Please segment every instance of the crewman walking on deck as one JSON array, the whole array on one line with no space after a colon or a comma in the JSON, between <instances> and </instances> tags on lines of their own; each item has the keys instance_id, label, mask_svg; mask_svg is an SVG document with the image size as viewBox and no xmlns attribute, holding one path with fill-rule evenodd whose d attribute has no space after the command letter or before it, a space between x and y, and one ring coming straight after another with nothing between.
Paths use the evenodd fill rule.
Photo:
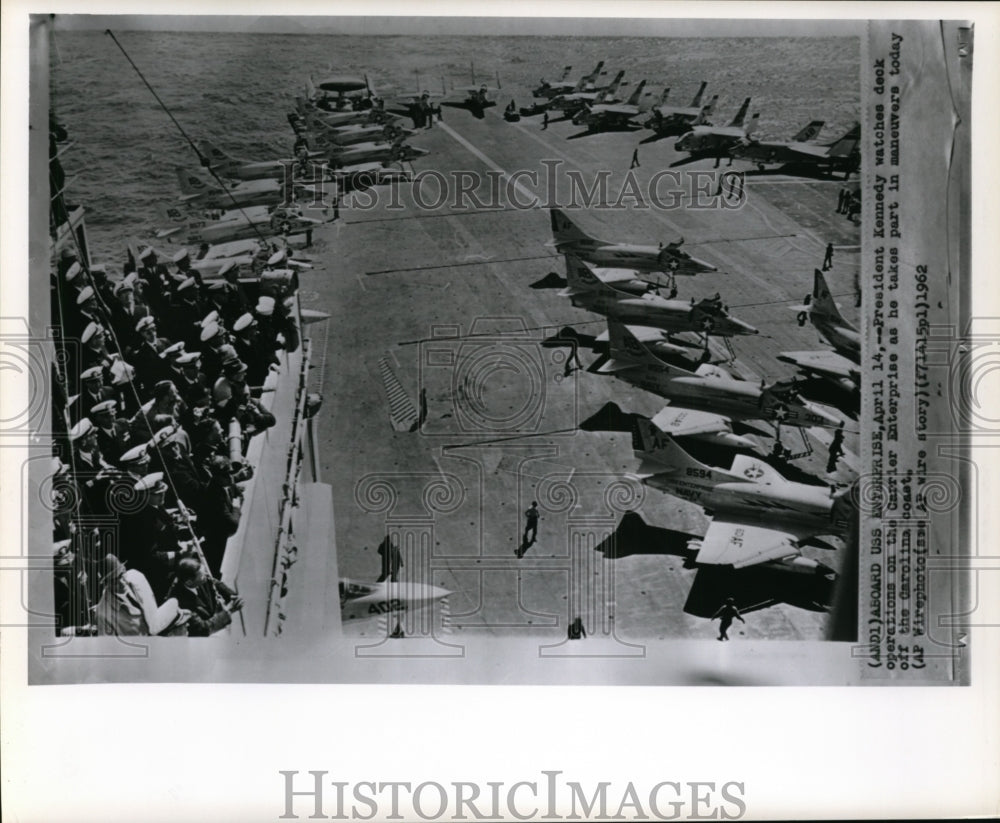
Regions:
<instances>
[{"instance_id":1,"label":"crewman walking on deck","mask_svg":"<svg viewBox=\"0 0 1000 823\"><path fill-rule=\"evenodd\" d=\"M577 616L569 625L567 635L569 640L578 639L584 639L587 635L581 617Z\"/></svg>"},{"instance_id":2,"label":"crewman walking on deck","mask_svg":"<svg viewBox=\"0 0 1000 823\"><path fill-rule=\"evenodd\" d=\"M520 558L524 555L528 548L536 542L538 522L540 517L537 501L532 501L531 506L525 512L526 523L521 546L515 551L515 555Z\"/></svg>"},{"instance_id":3,"label":"crewman walking on deck","mask_svg":"<svg viewBox=\"0 0 1000 823\"><path fill-rule=\"evenodd\" d=\"M713 615L712 620L717 617L721 617L720 628L719 641L728 641L729 638L727 633L734 619L738 619L745 624L745 621L740 614L733 597L728 597L724 605Z\"/></svg>"},{"instance_id":4,"label":"crewman walking on deck","mask_svg":"<svg viewBox=\"0 0 1000 823\"><path fill-rule=\"evenodd\" d=\"M378 552L381 558L381 574L376 582L384 582L387 578L392 582L397 582L398 573L400 568L403 564L401 554L398 545L398 538L394 535L387 535L379 545Z\"/></svg>"},{"instance_id":5,"label":"crewman walking on deck","mask_svg":"<svg viewBox=\"0 0 1000 823\"><path fill-rule=\"evenodd\" d=\"M836 470L837 464L845 452L843 445L844 436L843 425L834 432L829 449L828 462L826 468L827 473L832 473Z\"/></svg>"},{"instance_id":6,"label":"crewman walking on deck","mask_svg":"<svg viewBox=\"0 0 1000 823\"><path fill-rule=\"evenodd\" d=\"M834 248L832 243L828 243L825 250L825 254L821 270L826 271L832 268L832 263Z\"/></svg>"},{"instance_id":7,"label":"crewman walking on deck","mask_svg":"<svg viewBox=\"0 0 1000 823\"><path fill-rule=\"evenodd\" d=\"M542 130L547 130L549 123L549 116L546 110L543 114Z\"/></svg>"},{"instance_id":8,"label":"crewman walking on deck","mask_svg":"<svg viewBox=\"0 0 1000 823\"><path fill-rule=\"evenodd\" d=\"M839 190L838 199L838 203L836 211L839 215L844 213L844 208L847 195L847 190L843 187Z\"/></svg>"},{"instance_id":9,"label":"crewman walking on deck","mask_svg":"<svg viewBox=\"0 0 1000 823\"><path fill-rule=\"evenodd\" d=\"M638 148L636 147L633 152L631 160L630 170L640 166L638 154Z\"/></svg>"}]
</instances>

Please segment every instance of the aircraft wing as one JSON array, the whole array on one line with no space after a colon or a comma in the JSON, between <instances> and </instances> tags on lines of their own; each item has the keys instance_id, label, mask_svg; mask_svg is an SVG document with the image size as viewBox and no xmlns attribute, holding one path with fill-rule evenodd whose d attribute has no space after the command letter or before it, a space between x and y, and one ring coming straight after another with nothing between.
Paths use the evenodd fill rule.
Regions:
<instances>
[{"instance_id":1,"label":"aircraft wing","mask_svg":"<svg viewBox=\"0 0 1000 823\"><path fill-rule=\"evenodd\" d=\"M859 374L859 367L848 359L832 351L817 350L813 351L781 352L778 356L779 360L795 365L808 372L840 378L854 379Z\"/></svg>"},{"instance_id":2,"label":"aircraft wing","mask_svg":"<svg viewBox=\"0 0 1000 823\"><path fill-rule=\"evenodd\" d=\"M730 472L753 482L778 486L788 484L788 481L769 464L757 458L742 454L737 454L734 458Z\"/></svg>"},{"instance_id":3,"label":"aircraft wing","mask_svg":"<svg viewBox=\"0 0 1000 823\"><path fill-rule=\"evenodd\" d=\"M816 159L823 159L828 157L829 153L829 147L823 146L817 144L795 143L785 147L785 150L792 154L805 158Z\"/></svg>"},{"instance_id":4,"label":"aircraft wing","mask_svg":"<svg viewBox=\"0 0 1000 823\"><path fill-rule=\"evenodd\" d=\"M696 559L697 563L708 565L731 565L735 568L742 568L799 554L795 535L777 528L713 520L700 544Z\"/></svg>"},{"instance_id":5,"label":"aircraft wing","mask_svg":"<svg viewBox=\"0 0 1000 823\"><path fill-rule=\"evenodd\" d=\"M652 423L662 431L675 437L679 437L731 431L730 420L725 416L709 412L692 410L668 405L652 418Z\"/></svg>"}]
</instances>

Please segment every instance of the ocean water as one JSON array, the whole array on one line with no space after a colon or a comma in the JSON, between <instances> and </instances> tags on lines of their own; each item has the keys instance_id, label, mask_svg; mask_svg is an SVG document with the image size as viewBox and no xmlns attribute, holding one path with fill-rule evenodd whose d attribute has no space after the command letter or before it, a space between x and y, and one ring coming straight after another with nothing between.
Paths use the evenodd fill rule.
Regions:
<instances>
[{"instance_id":1,"label":"ocean water","mask_svg":"<svg viewBox=\"0 0 1000 823\"><path fill-rule=\"evenodd\" d=\"M754 97L750 112L761 111L760 137L787 138L812 119L825 119L824 140L833 140L860 117L860 41L856 38L738 38L399 36L290 35L116 31L116 36L194 143L207 137L232 155L254 160L289 156L293 137L286 118L309 73L319 78L332 69L339 73L366 73L378 93L387 98L421 89L469 85L474 60L476 82L494 82L499 71L502 102L510 98L525 106L539 78L557 79L564 65L572 65L575 79L604 58L610 76L622 68L633 85L644 78L657 97L664 86L671 87L670 103L688 105L701 80L709 82L705 95L720 94L714 122L727 123L746 96ZM51 44L51 98L54 113L76 144L64 157L70 201L85 205L93 256L118 270L128 238L151 242L156 231L157 204L178 198L175 166L197 167L197 156L108 35L101 32L56 31ZM444 159L432 156L417 161L416 168L439 168Z\"/></svg>"}]
</instances>

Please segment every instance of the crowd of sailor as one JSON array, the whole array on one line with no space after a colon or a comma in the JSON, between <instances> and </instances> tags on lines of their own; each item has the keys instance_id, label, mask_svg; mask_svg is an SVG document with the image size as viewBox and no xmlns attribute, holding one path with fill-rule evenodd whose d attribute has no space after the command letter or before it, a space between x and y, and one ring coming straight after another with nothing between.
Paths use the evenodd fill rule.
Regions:
<instances>
[{"instance_id":1,"label":"crowd of sailor","mask_svg":"<svg viewBox=\"0 0 1000 823\"><path fill-rule=\"evenodd\" d=\"M211 634L227 626L243 602L220 579L227 541L239 528L243 485L254 475L245 458L249 441L276 423L263 398L281 362L279 352L300 346L295 310L296 274L283 266L287 252L261 241L252 263L241 266L234 260L223 264L218 277L203 278L185 249L164 264L151 247L129 251L121 277L112 277L105 265L88 263L72 249L64 249L51 275L51 315L59 330L52 376L55 603L59 630L66 634Z\"/></svg>"}]
</instances>

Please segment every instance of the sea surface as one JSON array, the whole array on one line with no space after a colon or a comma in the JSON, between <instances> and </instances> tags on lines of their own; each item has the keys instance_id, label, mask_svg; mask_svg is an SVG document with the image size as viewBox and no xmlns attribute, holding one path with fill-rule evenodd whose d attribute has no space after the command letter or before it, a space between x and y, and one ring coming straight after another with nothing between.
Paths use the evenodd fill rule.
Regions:
<instances>
[{"instance_id":1,"label":"sea surface","mask_svg":"<svg viewBox=\"0 0 1000 823\"><path fill-rule=\"evenodd\" d=\"M705 98L720 94L713 121L725 125L747 95L753 98L750 111L762 113L758 136L785 140L813 118L827 121L820 141L831 142L860 117L860 41L855 37L725 38L468 36L292 35L122 31L115 35L185 132L196 143L207 138L232 155L252 160L290 156L293 136L287 118L310 73L318 80L328 72L366 74L377 92L387 99L423 88L437 91L476 82L494 84L499 73L502 106L510 99L526 106L540 78L558 79L564 65L573 65L573 80L604 59L609 78L622 68L633 85L645 78L657 98L664 87L671 87L669 103L688 106L702 79L708 82ZM157 225L157 203L174 201L179 195L175 166L198 167L198 157L109 36L101 32L56 31L50 49L52 110L76 143L64 157L70 202L85 205L93 256L119 273L127 240L153 241ZM432 155L418 161L415 168L443 168L445 161Z\"/></svg>"}]
</instances>

